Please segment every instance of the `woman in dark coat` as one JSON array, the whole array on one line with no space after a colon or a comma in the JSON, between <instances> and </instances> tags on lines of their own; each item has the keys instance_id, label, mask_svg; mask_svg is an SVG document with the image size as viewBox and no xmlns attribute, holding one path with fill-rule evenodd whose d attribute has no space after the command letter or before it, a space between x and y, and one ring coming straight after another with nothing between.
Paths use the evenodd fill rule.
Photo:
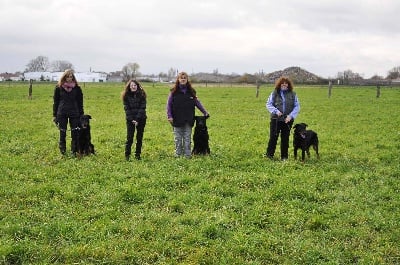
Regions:
<instances>
[{"instance_id":1,"label":"woman in dark coat","mask_svg":"<svg viewBox=\"0 0 400 265\"><path fill-rule=\"evenodd\" d=\"M59 148L62 155L65 155L66 151L66 139L67 125L69 121L71 131L71 151L74 156L78 150L79 126L80 116L84 114L83 105L83 93L75 77L73 70L69 69L64 72L57 84L54 91L53 101L53 120L57 125L60 131L59 144Z\"/></svg>"},{"instance_id":2,"label":"woman in dark coat","mask_svg":"<svg viewBox=\"0 0 400 265\"><path fill-rule=\"evenodd\" d=\"M288 153L290 132L295 118L296 118L300 110L300 102L294 90L292 81L286 77L281 77L276 81L274 90L267 99L266 107L270 114L270 135L265 156L268 158L273 159L279 135L281 136L281 142L280 146L281 152L281 160L285 162L288 158Z\"/></svg>"},{"instance_id":3,"label":"woman in dark coat","mask_svg":"<svg viewBox=\"0 0 400 265\"><path fill-rule=\"evenodd\" d=\"M141 158L141 153L143 136L147 118L146 113L146 94L143 88L140 83L135 80L130 79L127 83L124 90L121 95L126 116L127 135L127 139L125 145L125 157L127 161L130 160L131 151L131 147L133 143L134 134L136 128L136 138L135 159L140 160Z\"/></svg>"},{"instance_id":4,"label":"woman in dark coat","mask_svg":"<svg viewBox=\"0 0 400 265\"><path fill-rule=\"evenodd\" d=\"M191 140L192 128L194 124L195 112L195 108L197 108L202 112L205 117L209 117L209 114L197 97L195 89L192 86L187 73L186 72L182 72L177 75L174 87L172 88L168 97L166 109L167 109L167 119L173 127L175 146L175 156L179 157L184 155L187 158L191 158Z\"/></svg>"}]
</instances>

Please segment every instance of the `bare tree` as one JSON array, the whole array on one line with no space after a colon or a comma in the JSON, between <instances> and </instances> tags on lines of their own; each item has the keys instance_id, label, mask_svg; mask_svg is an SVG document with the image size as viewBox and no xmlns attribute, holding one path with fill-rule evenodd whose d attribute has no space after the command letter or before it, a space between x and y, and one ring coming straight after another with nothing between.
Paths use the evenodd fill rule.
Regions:
<instances>
[{"instance_id":1,"label":"bare tree","mask_svg":"<svg viewBox=\"0 0 400 265\"><path fill-rule=\"evenodd\" d=\"M130 79L136 79L136 77L140 75L140 72L138 71L140 67L138 63L127 63L122 69L122 73L123 81L127 81Z\"/></svg>"},{"instance_id":2,"label":"bare tree","mask_svg":"<svg viewBox=\"0 0 400 265\"><path fill-rule=\"evenodd\" d=\"M340 72L337 74L337 78L341 80L342 80L343 84L349 84L350 81L356 81L361 80L364 78L358 73L356 73L349 69L342 72Z\"/></svg>"},{"instance_id":3,"label":"bare tree","mask_svg":"<svg viewBox=\"0 0 400 265\"><path fill-rule=\"evenodd\" d=\"M57 71L62 72L68 69L74 69L73 64L68 61L62 60L56 60L51 63L51 67L53 71Z\"/></svg>"},{"instance_id":4,"label":"bare tree","mask_svg":"<svg viewBox=\"0 0 400 265\"><path fill-rule=\"evenodd\" d=\"M370 78L370 79L375 80L383 80L384 78L383 77L376 74L371 77Z\"/></svg>"},{"instance_id":5,"label":"bare tree","mask_svg":"<svg viewBox=\"0 0 400 265\"><path fill-rule=\"evenodd\" d=\"M158 76L159 77L159 81L165 81L166 77L167 79L167 74L163 72L160 72Z\"/></svg>"},{"instance_id":6,"label":"bare tree","mask_svg":"<svg viewBox=\"0 0 400 265\"><path fill-rule=\"evenodd\" d=\"M388 72L387 80L388 79L395 79L400 77L400 66L398 66L393 68Z\"/></svg>"},{"instance_id":7,"label":"bare tree","mask_svg":"<svg viewBox=\"0 0 400 265\"><path fill-rule=\"evenodd\" d=\"M173 81L173 80L177 75L178 70L171 67L168 71L167 77L168 75L168 81Z\"/></svg>"},{"instance_id":8,"label":"bare tree","mask_svg":"<svg viewBox=\"0 0 400 265\"><path fill-rule=\"evenodd\" d=\"M30 60L30 61L26 66L25 72L41 72L49 70L49 67L50 65L48 57L44 56L39 56L34 59Z\"/></svg>"}]
</instances>

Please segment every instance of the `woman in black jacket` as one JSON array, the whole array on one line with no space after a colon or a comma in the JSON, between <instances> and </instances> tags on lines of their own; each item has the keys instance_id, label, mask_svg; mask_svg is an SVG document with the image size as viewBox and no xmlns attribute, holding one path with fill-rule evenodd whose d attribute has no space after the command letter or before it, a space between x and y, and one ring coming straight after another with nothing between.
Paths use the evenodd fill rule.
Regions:
<instances>
[{"instance_id":1,"label":"woman in black jacket","mask_svg":"<svg viewBox=\"0 0 400 265\"><path fill-rule=\"evenodd\" d=\"M136 140L135 159L140 160L144 130L146 123L146 94L143 88L140 83L135 80L130 79L127 83L124 90L121 95L126 116L127 135L127 139L125 145L125 157L128 162L130 159L131 151L131 147L133 143L134 134L137 129Z\"/></svg>"},{"instance_id":2,"label":"woman in black jacket","mask_svg":"<svg viewBox=\"0 0 400 265\"><path fill-rule=\"evenodd\" d=\"M83 93L74 75L73 70L69 69L64 72L57 84L54 91L53 101L53 120L57 125L60 131L59 144L59 148L62 155L65 155L66 151L66 134L68 121L69 121L71 130L71 151L74 156L78 150L79 126L80 116L84 114L83 105Z\"/></svg>"}]
</instances>

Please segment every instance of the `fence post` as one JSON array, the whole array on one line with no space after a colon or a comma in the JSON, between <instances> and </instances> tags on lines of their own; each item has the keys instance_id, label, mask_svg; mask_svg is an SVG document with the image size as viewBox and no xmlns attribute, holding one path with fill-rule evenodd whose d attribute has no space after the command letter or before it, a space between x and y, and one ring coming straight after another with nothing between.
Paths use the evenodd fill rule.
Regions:
<instances>
[{"instance_id":1,"label":"fence post","mask_svg":"<svg viewBox=\"0 0 400 265\"><path fill-rule=\"evenodd\" d=\"M380 96L380 86L378 83L376 93L376 98L379 98Z\"/></svg>"},{"instance_id":2,"label":"fence post","mask_svg":"<svg viewBox=\"0 0 400 265\"><path fill-rule=\"evenodd\" d=\"M29 82L30 83L28 93L28 99L30 99L31 101L32 97L32 85L33 81L31 78Z\"/></svg>"},{"instance_id":3,"label":"fence post","mask_svg":"<svg viewBox=\"0 0 400 265\"><path fill-rule=\"evenodd\" d=\"M332 82L330 79L328 87L328 98L332 97L331 96L332 90Z\"/></svg>"}]
</instances>

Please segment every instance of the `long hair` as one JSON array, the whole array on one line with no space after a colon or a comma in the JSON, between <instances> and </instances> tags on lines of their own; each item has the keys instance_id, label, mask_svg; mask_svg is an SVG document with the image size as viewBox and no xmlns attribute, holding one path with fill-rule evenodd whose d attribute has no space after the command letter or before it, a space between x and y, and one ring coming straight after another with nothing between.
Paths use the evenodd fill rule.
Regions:
<instances>
[{"instance_id":1,"label":"long hair","mask_svg":"<svg viewBox=\"0 0 400 265\"><path fill-rule=\"evenodd\" d=\"M70 69L66 69L60 78L57 84L60 88L66 81L66 79L68 76L72 76L73 80L76 84L76 86L79 86L78 81L77 81L75 76L74 74L74 70Z\"/></svg>"},{"instance_id":2,"label":"long hair","mask_svg":"<svg viewBox=\"0 0 400 265\"><path fill-rule=\"evenodd\" d=\"M281 77L276 81L275 86L275 90L278 92L280 92L281 88L281 84L283 83L287 83L288 85L288 89L289 91L293 91L293 84L291 80L287 77L281 76L283 77Z\"/></svg>"},{"instance_id":3,"label":"long hair","mask_svg":"<svg viewBox=\"0 0 400 265\"><path fill-rule=\"evenodd\" d=\"M195 90L192 86L187 73L185 72L182 72L178 73L174 86L171 89L171 93L173 94L177 92L179 87L179 78L183 76L185 76L187 80L187 84L186 84L189 91L194 97L196 96L196 92Z\"/></svg>"},{"instance_id":4,"label":"long hair","mask_svg":"<svg viewBox=\"0 0 400 265\"><path fill-rule=\"evenodd\" d=\"M126 95L126 94L131 92L130 87L130 85L132 82L136 84L138 91L142 97L146 98L146 94L141 84L137 81L133 79L130 79L126 84L123 91L121 93L121 98L123 101Z\"/></svg>"}]
</instances>

